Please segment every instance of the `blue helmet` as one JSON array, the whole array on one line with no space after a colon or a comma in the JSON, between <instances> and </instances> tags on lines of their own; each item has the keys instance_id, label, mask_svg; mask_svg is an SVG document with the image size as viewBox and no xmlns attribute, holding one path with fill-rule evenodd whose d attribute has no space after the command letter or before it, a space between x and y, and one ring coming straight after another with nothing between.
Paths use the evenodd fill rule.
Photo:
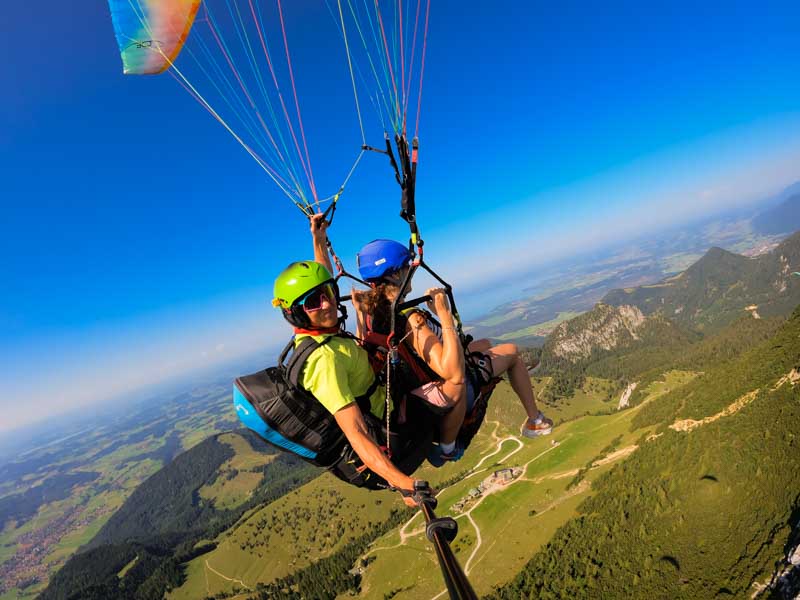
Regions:
<instances>
[{"instance_id":1,"label":"blue helmet","mask_svg":"<svg viewBox=\"0 0 800 600\"><path fill-rule=\"evenodd\" d=\"M366 244L357 255L357 264L361 278L370 283L375 283L407 266L413 258L413 254L407 247L400 243L392 240L378 239Z\"/></svg>"}]
</instances>

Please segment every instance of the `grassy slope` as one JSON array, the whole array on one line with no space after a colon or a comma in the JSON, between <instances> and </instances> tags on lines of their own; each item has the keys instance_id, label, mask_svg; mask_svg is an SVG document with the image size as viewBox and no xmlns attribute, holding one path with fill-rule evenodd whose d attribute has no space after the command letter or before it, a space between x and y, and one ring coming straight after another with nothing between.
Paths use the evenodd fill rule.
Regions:
<instances>
[{"instance_id":1,"label":"grassy slope","mask_svg":"<svg viewBox=\"0 0 800 600\"><path fill-rule=\"evenodd\" d=\"M259 469L276 458L276 454L266 454L255 451L245 439L238 435L230 433L221 435L217 440L232 447L236 454L228 461L220 467L217 479L213 482L200 488L198 492L201 498L213 501L215 508L221 510L235 508L248 500L257 486L263 478L263 474Z\"/></svg>"},{"instance_id":2,"label":"grassy slope","mask_svg":"<svg viewBox=\"0 0 800 600\"><path fill-rule=\"evenodd\" d=\"M213 570L205 568L206 561L211 568L231 579L238 579L253 587L259 581L268 582L309 564L316 559L329 554L360 533L360 523L381 522L388 517L393 497L389 492L370 493L347 485L327 474L259 510L252 511L241 519L237 526L221 535L217 549L190 562L187 571L187 582L168 596L173 599L193 599L206 595L206 575L210 592L231 591L233 583L213 574ZM336 535L340 525L346 529L343 535Z\"/></svg>"},{"instance_id":3,"label":"grassy slope","mask_svg":"<svg viewBox=\"0 0 800 600\"><path fill-rule=\"evenodd\" d=\"M450 506L499 466L514 466L529 463L523 480L488 498L472 514L481 529L482 546L469 565L478 591L489 591L492 585L509 580L560 525L575 515L575 507L586 495L585 484L578 491L566 489L576 470L590 462L615 438L622 435L621 445L630 445L643 432L627 433L635 410L603 416L581 416L587 412L607 412L616 406L617 397L607 401L611 383L592 378L572 401L547 411L558 422L568 421L551 437L519 442L514 439L505 439L497 453L498 440L517 435L525 414L509 386L502 382L494 394L485 425L462 460L438 470L425 466L417 474L435 484L462 475L481 463L476 471L440 493L440 514L448 514ZM219 536L219 548L188 563L186 584L169 595L170 600L191 599L242 588L237 579L253 589L257 582L270 582L338 549L369 523L383 522L399 500L388 492L367 492L347 486L327 474L268 506L244 516L237 526ZM415 598L423 594L435 595L441 589L441 577L429 542L420 534L408 538L406 545L376 552L376 559L364 573L364 596L382 598L384 593L413 585L396 597ZM477 535L465 514L458 517L461 532L455 546L464 565L475 546ZM649 390L656 396L686 380L687 374L672 374ZM396 529L373 544L375 548L398 545L400 537ZM592 479L611 465L590 471L586 479ZM294 514L294 535L286 524ZM413 522L408 530L418 529L420 521ZM552 438L562 442L556 448L551 446ZM546 379L535 382L539 388L547 384Z\"/></svg>"},{"instance_id":4,"label":"grassy slope","mask_svg":"<svg viewBox=\"0 0 800 600\"><path fill-rule=\"evenodd\" d=\"M577 418L558 427L551 437L523 441L521 450L506 458L519 444L507 440L498 456L483 465L486 469L457 483L440 494L439 514L448 514L450 506L496 468L528 465L522 478L501 491L489 496L470 514L480 529L482 542L475 556L470 560L478 538L473 525L465 516L456 515L460 530L459 536L453 546L479 595L491 591L492 587L510 580L552 536L558 528L577 514L576 507L592 490L585 484L566 489L576 470L593 461L610 442L620 435L619 447L632 446L644 431L630 431L630 423L638 408L615 414ZM395 532L374 543L376 559L366 568L361 597L381 599L386 592L397 591L396 599L432 597L444 590L433 550L420 527L421 520L417 517L410 529L418 532L399 547L399 537ZM680 386L690 377L685 373L670 373L665 379L650 388L648 398L652 401L675 386ZM613 463L588 471L586 479L590 481L611 468ZM513 409L511 398L504 398L493 407L498 411ZM550 446L552 438L561 441L557 447ZM499 427L501 433L507 433L507 427Z\"/></svg>"}]
</instances>

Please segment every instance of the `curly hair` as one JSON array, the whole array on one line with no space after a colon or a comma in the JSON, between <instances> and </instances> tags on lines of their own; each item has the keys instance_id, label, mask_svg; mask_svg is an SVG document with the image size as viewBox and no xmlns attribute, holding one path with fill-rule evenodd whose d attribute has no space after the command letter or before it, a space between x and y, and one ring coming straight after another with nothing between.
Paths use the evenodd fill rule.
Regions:
<instances>
[{"instance_id":1,"label":"curly hair","mask_svg":"<svg viewBox=\"0 0 800 600\"><path fill-rule=\"evenodd\" d=\"M354 291L353 296L357 302L362 303L366 311L370 316L372 321L371 325L371 329L377 333L388 334L391 328L392 302L389 298L389 294L390 290L396 290L398 286L386 283L381 283L374 288L364 291Z\"/></svg>"}]
</instances>

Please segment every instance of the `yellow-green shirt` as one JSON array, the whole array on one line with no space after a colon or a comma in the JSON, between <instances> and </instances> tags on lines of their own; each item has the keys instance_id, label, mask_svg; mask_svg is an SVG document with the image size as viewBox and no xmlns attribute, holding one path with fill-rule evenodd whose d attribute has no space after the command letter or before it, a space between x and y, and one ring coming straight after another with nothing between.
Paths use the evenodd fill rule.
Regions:
<instances>
[{"instance_id":1,"label":"yellow-green shirt","mask_svg":"<svg viewBox=\"0 0 800 600\"><path fill-rule=\"evenodd\" d=\"M363 395L367 392L375 377L365 350L358 345L355 340L328 334L310 336L318 342L324 341L326 337L333 336L331 340L313 351L306 361L300 380L303 388L310 392L332 414L356 401L356 397ZM385 405L385 388L379 385L370 397L371 412L379 418L383 417ZM296 344L310 334L298 334L295 339Z\"/></svg>"}]
</instances>

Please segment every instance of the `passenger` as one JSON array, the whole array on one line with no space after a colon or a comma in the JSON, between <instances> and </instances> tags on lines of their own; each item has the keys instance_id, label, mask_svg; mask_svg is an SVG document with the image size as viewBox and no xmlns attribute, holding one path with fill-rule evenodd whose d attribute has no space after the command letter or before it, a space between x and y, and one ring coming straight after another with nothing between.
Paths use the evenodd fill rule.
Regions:
<instances>
[{"instance_id":1,"label":"passenger","mask_svg":"<svg viewBox=\"0 0 800 600\"><path fill-rule=\"evenodd\" d=\"M468 365L455 325L455 321L444 290L435 287L426 292L432 299L427 306L439 321L440 326L428 318L424 311L412 309L396 317L401 320L400 330L405 332L402 343L406 344L439 377L436 381L424 384L411 392L431 405L449 410L441 420L440 441L429 456L429 461L436 466L460 459L464 451L457 439L466 411L470 409L481 387L493 377L508 373L510 384L524 407L527 417L521 432L526 438L550 434L554 423L538 409L530 377L516 345L509 343L492 346L488 340L474 341L468 349L471 359ZM397 298L413 257L405 246L392 240L375 240L364 247L357 256L359 272L362 278L375 287L365 292L353 291L353 301L357 314L357 335L361 336L366 328L381 333L389 333L392 303Z\"/></svg>"}]
</instances>

